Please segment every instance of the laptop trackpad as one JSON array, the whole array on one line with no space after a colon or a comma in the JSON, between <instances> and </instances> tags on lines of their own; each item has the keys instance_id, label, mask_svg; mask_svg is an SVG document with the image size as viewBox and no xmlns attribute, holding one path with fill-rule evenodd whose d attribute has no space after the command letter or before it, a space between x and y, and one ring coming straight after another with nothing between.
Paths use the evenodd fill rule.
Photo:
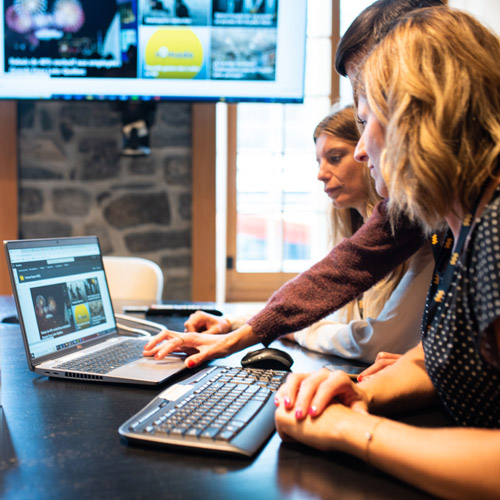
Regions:
<instances>
[{"instance_id":1,"label":"laptop trackpad","mask_svg":"<svg viewBox=\"0 0 500 500\"><path fill-rule=\"evenodd\" d=\"M161 360L157 360L149 357L145 357L113 370L106 375L111 376L123 376L127 377L130 376L134 379L149 379L153 377L156 379L160 379L168 375L170 372L175 373L185 368L184 358L179 356L168 356Z\"/></svg>"}]
</instances>

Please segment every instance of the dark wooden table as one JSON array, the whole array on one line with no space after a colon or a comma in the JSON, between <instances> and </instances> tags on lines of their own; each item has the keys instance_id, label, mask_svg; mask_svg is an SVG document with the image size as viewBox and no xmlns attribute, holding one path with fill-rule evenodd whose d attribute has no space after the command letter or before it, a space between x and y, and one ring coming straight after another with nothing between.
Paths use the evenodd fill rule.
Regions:
<instances>
[{"instance_id":1,"label":"dark wooden table","mask_svg":"<svg viewBox=\"0 0 500 500\"><path fill-rule=\"evenodd\" d=\"M1 499L108 499L298 499L372 499L403 498L407 500L429 498L426 494L412 488L349 456L337 453L322 453L304 446L283 444L278 435L274 435L254 459L240 459L218 455L134 446L121 439L117 431L120 424L145 405L162 389L50 379L28 371L19 326L2 323L0 327L1 357L1 394L4 411L1 428L0 459L0 495ZM295 358L295 371L315 369L331 359L282 343L279 347L289 350ZM411 417L414 422L439 423L444 415L427 414ZM10 298L0 297L0 318L13 312ZM239 363L241 353L228 358L227 363Z\"/></svg>"}]
</instances>

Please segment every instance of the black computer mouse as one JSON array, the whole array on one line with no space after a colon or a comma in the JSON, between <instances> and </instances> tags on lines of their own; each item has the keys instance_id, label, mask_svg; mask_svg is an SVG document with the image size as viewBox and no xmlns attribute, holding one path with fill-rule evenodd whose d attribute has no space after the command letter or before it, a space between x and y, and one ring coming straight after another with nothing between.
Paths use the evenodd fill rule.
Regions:
<instances>
[{"instance_id":1,"label":"black computer mouse","mask_svg":"<svg viewBox=\"0 0 500 500\"><path fill-rule=\"evenodd\" d=\"M241 359L241 365L246 368L254 368L289 371L293 363L293 359L287 352L273 348L262 348L248 353Z\"/></svg>"}]
</instances>

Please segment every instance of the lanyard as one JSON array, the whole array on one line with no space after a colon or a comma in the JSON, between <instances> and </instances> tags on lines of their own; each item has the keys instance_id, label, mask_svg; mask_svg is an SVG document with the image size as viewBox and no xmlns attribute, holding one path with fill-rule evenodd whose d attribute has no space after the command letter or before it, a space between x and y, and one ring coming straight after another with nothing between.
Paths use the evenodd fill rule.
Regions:
<instances>
[{"instance_id":1,"label":"lanyard","mask_svg":"<svg viewBox=\"0 0 500 500\"><path fill-rule=\"evenodd\" d=\"M433 278L430 287L422 323L422 334L425 335L429 330L433 320L440 311L444 302L446 294L450 288L453 276L458 260L466 246L470 233L476 222L474 218L479 202L480 197L470 212L464 217L456 245L454 251L452 251L453 243L453 236L451 230L448 230L441 248L437 257ZM435 233L432 237L433 250L439 243L438 236Z\"/></svg>"}]
</instances>

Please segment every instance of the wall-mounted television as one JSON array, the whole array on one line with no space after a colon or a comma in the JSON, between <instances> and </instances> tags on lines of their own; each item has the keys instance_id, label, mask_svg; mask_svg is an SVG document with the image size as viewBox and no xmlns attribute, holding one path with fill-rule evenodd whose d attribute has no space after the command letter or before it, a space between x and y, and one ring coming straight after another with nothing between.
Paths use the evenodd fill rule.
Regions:
<instances>
[{"instance_id":1,"label":"wall-mounted television","mask_svg":"<svg viewBox=\"0 0 500 500\"><path fill-rule=\"evenodd\" d=\"M33 99L164 100L301 102L303 98L306 21L306 0L0 0L2 19L0 23L0 99Z\"/></svg>"}]
</instances>

